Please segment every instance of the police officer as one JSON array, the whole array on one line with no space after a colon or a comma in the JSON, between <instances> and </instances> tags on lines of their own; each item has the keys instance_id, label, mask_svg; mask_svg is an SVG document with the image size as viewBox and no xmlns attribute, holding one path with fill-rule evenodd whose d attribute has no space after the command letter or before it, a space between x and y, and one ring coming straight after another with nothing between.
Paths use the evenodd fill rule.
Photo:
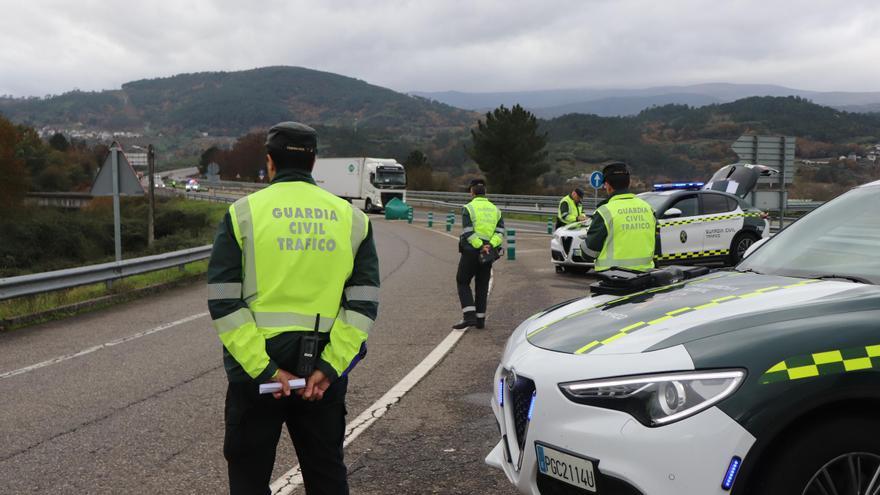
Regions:
<instances>
[{"instance_id":1,"label":"police officer","mask_svg":"<svg viewBox=\"0 0 880 495\"><path fill-rule=\"evenodd\" d=\"M583 212L582 202L584 197L584 191L580 188L575 188L571 193L563 197L559 203L555 227L556 228L576 222L585 220L585 216Z\"/></svg>"},{"instance_id":2,"label":"police officer","mask_svg":"<svg viewBox=\"0 0 880 495\"><path fill-rule=\"evenodd\" d=\"M504 224L500 210L485 197L486 187L484 179L475 179L470 182L469 190L473 199L464 208L462 214L463 229L459 244L460 259L456 279L459 297L464 318L452 327L455 329L463 329L472 326L484 328L485 324L487 301L493 261L499 256L498 252L503 241ZM470 281L475 278L475 294L471 292Z\"/></svg>"},{"instance_id":3,"label":"police officer","mask_svg":"<svg viewBox=\"0 0 880 495\"><path fill-rule=\"evenodd\" d=\"M229 383L226 396L224 452L232 494L267 494L282 424L286 424L293 441L307 494L348 494L343 452L347 375L365 354L367 336L377 315L379 283L378 261L371 226L366 215L347 202L319 188L310 174L316 158L317 138L315 130L300 123L284 122L271 127L266 140L269 186L235 202L219 225L208 269L209 307L214 326L223 345L223 359ZM270 395L259 395L259 383L280 382L281 391ZM299 377L306 378L306 387L292 393L287 381Z\"/></svg>"},{"instance_id":4,"label":"police officer","mask_svg":"<svg viewBox=\"0 0 880 495\"><path fill-rule=\"evenodd\" d=\"M628 191L630 183L630 173L625 163L614 162L604 166L603 173L605 180L604 187L609 196L608 201L598 207L585 237L580 246L582 251L587 257L595 259L594 269L598 272L614 267L620 267L640 271L646 271L654 268L655 238L656 221L651 205Z\"/></svg>"}]
</instances>

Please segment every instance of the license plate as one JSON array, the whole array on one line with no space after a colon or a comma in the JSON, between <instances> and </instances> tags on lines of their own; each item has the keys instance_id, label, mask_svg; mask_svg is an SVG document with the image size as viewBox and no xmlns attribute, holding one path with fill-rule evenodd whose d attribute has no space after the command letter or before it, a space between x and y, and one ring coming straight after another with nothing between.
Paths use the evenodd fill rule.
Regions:
<instances>
[{"instance_id":1,"label":"license plate","mask_svg":"<svg viewBox=\"0 0 880 495\"><path fill-rule=\"evenodd\" d=\"M569 454L536 442L535 446L537 455L539 472L550 477L593 493L597 493L595 470L593 461Z\"/></svg>"}]
</instances>

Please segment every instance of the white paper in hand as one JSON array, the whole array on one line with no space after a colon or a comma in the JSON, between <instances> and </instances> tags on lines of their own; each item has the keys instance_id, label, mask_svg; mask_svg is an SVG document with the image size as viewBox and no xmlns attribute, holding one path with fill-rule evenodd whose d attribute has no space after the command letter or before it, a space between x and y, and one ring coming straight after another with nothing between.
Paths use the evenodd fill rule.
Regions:
<instances>
[{"instance_id":1,"label":"white paper in hand","mask_svg":"<svg viewBox=\"0 0 880 495\"><path fill-rule=\"evenodd\" d=\"M277 392L281 391L281 384L277 382L269 382L267 383L260 384L259 389L259 394L265 394ZM298 389L305 388L306 380L303 378L299 378L287 381L291 389Z\"/></svg>"}]
</instances>

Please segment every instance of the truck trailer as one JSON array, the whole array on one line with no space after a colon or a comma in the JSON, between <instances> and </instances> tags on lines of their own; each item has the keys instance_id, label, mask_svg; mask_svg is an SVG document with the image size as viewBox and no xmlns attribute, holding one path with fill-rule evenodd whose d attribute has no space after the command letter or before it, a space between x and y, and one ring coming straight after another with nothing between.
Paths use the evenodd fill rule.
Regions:
<instances>
[{"instance_id":1,"label":"truck trailer","mask_svg":"<svg viewBox=\"0 0 880 495\"><path fill-rule=\"evenodd\" d=\"M395 198L406 201L406 177L404 167L393 159L386 159L362 157L334 158L319 158L316 161L312 174L318 186L338 196L348 200L354 205L367 212L382 210L388 202Z\"/></svg>"}]
</instances>

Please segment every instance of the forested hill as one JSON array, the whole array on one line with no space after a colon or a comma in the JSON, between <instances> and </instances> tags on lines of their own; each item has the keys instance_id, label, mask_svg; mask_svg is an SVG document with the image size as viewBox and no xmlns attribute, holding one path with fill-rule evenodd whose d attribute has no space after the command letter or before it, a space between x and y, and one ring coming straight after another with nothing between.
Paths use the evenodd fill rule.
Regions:
<instances>
[{"instance_id":1,"label":"forested hill","mask_svg":"<svg viewBox=\"0 0 880 495\"><path fill-rule=\"evenodd\" d=\"M475 120L475 114L446 105L407 95L344 76L297 67L268 67L245 71L184 74L166 78L142 80L124 84L121 90L94 92L75 91L44 99L0 99L0 111L15 121L28 123L36 127L49 126L69 127L79 124L91 129L166 132L206 132L213 135L237 136L282 120L298 120L317 125L395 129L406 135L422 135L440 130L470 126Z\"/></svg>"},{"instance_id":2,"label":"forested hill","mask_svg":"<svg viewBox=\"0 0 880 495\"><path fill-rule=\"evenodd\" d=\"M861 145L880 143L880 114L850 113L819 105L798 97L752 97L725 104L717 104L696 108L685 105L668 105L650 108L632 117L601 117L593 115L571 114L541 122L541 129L548 134L551 159L555 161L559 179L577 171L583 164L600 163L606 160L621 159L630 162L642 175L652 177L663 176L678 179L700 178L719 164L737 159L730 147L733 141L745 133L796 136L798 145L797 156L801 158L840 156L851 151L860 152Z\"/></svg>"}]
</instances>

